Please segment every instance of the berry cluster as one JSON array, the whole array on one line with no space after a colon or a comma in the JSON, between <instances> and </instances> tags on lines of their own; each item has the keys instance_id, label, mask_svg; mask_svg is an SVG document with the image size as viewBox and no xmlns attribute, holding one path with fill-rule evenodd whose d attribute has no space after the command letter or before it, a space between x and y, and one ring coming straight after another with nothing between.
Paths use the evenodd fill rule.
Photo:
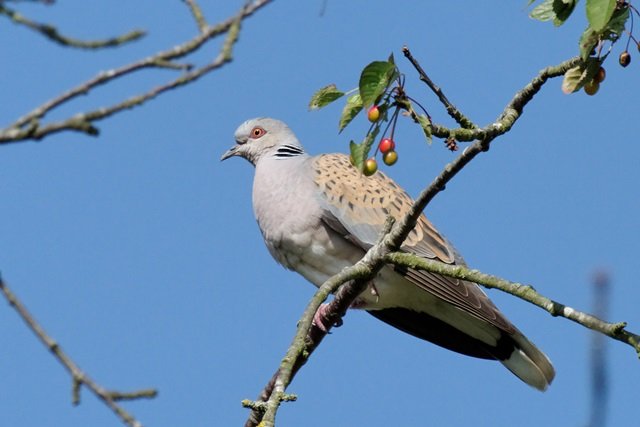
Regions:
<instances>
[{"instance_id":1,"label":"berry cluster","mask_svg":"<svg viewBox=\"0 0 640 427\"><path fill-rule=\"evenodd\" d=\"M398 159L398 155L395 149L395 143L393 139L393 135L390 136L392 137L384 137L381 139L373 156L369 158L365 161L363 172L366 176L372 176L377 170L378 167L375 155L379 150L382 154L383 161L386 165L390 166L396 163ZM375 104L369 108L367 115L369 121L373 123L377 122L381 117L380 108Z\"/></svg>"},{"instance_id":2,"label":"berry cluster","mask_svg":"<svg viewBox=\"0 0 640 427\"><path fill-rule=\"evenodd\" d=\"M640 12L630 2L619 0L617 3L616 8L620 10L628 9L630 12L631 27L629 31L624 30L628 33L627 43L624 51L619 55L618 60L619 65L625 68L631 63L631 55L629 51L629 47L632 40L639 52L640 52L640 42L633 34L633 19L635 14L640 16ZM583 88L586 94L591 95L595 95L598 91L601 83L605 80L606 74L605 69L601 66L591 81L585 84ZM598 46L593 48L591 55L595 55L597 49L597 58L603 61L608 54L601 58L600 54L602 49L602 42Z\"/></svg>"}]
</instances>

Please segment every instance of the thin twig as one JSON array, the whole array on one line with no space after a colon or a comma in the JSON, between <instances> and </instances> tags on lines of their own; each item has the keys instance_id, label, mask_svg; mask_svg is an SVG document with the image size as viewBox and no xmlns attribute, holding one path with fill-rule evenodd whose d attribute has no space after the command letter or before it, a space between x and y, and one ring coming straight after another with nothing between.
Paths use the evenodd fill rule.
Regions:
<instances>
[{"instance_id":1,"label":"thin twig","mask_svg":"<svg viewBox=\"0 0 640 427\"><path fill-rule=\"evenodd\" d=\"M93 78L43 104L21 117L8 127L0 131L0 144L10 143L28 140L38 140L58 132L69 130L83 132L89 135L98 135L98 130L93 123L125 110L136 107L167 91L195 81L204 75L230 62L233 45L237 39L241 20L252 15L256 11L273 0L257 0L242 8L239 14L213 26L207 26L206 30L182 44L127 65L100 73ZM211 62L197 69L186 72L174 80L142 94L137 95L110 106L75 115L67 119L42 125L41 120L54 109L100 86L119 78L147 68L167 68L167 64L194 52L211 39L226 32L227 37L218 56Z\"/></svg>"},{"instance_id":2,"label":"thin twig","mask_svg":"<svg viewBox=\"0 0 640 427\"><path fill-rule=\"evenodd\" d=\"M84 113L80 113L64 121L48 124L29 131L28 138L37 140L61 131L74 130L94 135L99 132L92 124L97 121L103 120L121 111L139 106L165 92L195 81L207 73L228 63L231 59L231 53L233 45L237 39L239 31L240 20L236 20L229 31L224 45L219 55L210 63L204 66L188 72L168 83L158 86L143 94L135 96L113 105ZM0 135L0 143L3 141Z\"/></svg>"},{"instance_id":3,"label":"thin twig","mask_svg":"<svg viewBox=\"0 0 640 427\"><path fill-rule=\"evenodd\" d=\"M8 287L0 276L0 290L8 302L16 311L21 318L44 345L65 368L70 374L72 378L72 401L74 405L79 403L79 395L80 389L83 385L88 389L120 418L122 422L131 427L142 427L142 424L115 401L122 400L130 400L144 398L153 398L157 396L157 389L147 389L130 392L121 392L104 389L90 377L64 352L59 344L47 334L12 291Z\"/></svg>"},{"instance_id":4,"label":"thin twig","mask_svg":"<svg viewBox=\"0 0 640 427\"><path fill-rule=\"evenodd\" d=\"M462 128L469 129L478 128L474 123L460 112L448 99L444 94L440 87L436 85L429 77L418 62L413 56L406 45L402 49L403 54L410 62L418 72L420 80L424 82L436 95L442 104L444 105L447 112Z\"/></svg>"},{"instance_id":5,"label":"thin twig","mask_svg":"<svg viewBox=\"0 0 640 427\"><path fill-rule=\"evenodd\" d=\"M16 24L23 25L43 35L49 39L63 46L85 49L97 49L109 47L117 47L130 42L137 40L147 34L142 30L134 30L122 35L101 40L93 40L87 41L65 36L60 33L57 28L48 24L38 23L27 18L16 11L6 7L0 1L0 15L5 15Z\"/></svg>"},{"instance_id":6,"label":"thin twig","mask_svg":"<svg viewBox=\"0 0 640 427\"><path fill-rule=\"evenodd\" d=\"M203 14L202 10L196 0L184 0L187 4L201 33L205 32L208 26Z\"/></svg>"}]
</instances>

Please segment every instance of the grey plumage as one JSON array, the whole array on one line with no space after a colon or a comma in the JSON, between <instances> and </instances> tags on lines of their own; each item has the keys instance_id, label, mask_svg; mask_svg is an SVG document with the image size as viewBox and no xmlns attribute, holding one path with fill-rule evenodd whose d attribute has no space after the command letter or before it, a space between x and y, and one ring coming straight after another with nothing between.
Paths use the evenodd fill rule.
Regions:
<instances>
[{"instance_id":1,"label":"grey plumage","mask_svg":"<svg viewBox=\"0 0 640 427\"><path fill-rule=\"evenodd\" d=\"M334 274L358 261L375 242L388 214L398 218L407 212L413 201L398 185L380 171L367 178L350 164L348 157L342 154L326 154L312 157L306 154L292 131L282 122L267 117L245 121L235 132L236 145L222 155L222 160L235 156L243 157L255 165L253 196L254 212L267 247L274 258L286 268L296 271L318 287ZM469 356L499 360L518 377L535 388L545 390L556 375L550 362L500 311L476 284L427 272L388 267L383 268L368 287L356 300L354 307L364 309L381 320L407 333ZM422 214L400 250L449 264L463 264L462 259L451 245Z\"/></svg>"}]
</instances>

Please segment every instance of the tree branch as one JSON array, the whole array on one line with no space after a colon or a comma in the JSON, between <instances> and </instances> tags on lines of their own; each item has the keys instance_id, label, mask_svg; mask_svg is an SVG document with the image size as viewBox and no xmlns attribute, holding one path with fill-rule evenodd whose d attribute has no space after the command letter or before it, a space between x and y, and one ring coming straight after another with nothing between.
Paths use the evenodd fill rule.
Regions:
<instances>
[{"instance_id":1,"label":"tree branch","mask_svg":"<svg viewBox=\"0 0 640 427\"><path fill-rule=\"evenodd\" d=\"M108 47L117 47L130 42L137 40L147 34L142 30L134 30L122 35L101 40L95 40L87 41L73 38L62 35L55 27L48 24L38 23L27 18L16 11L6 7L0 1L0 15L5 15L16 24L23 25L43 35L52 41L57 43L63 46L86 49L96 49Z\"/></svg>"},{"instance_id":2,"label":"tree branch","mask_svg":"<svg viewBox=\"0 0 640 427\"><path fill-rule=\"evenodd\" d=\"M196 23L198 27L201 32L205 32L208 26L201 9L195 0L183 0L188 5Z\"/></svg>"},{"instance_id":3,"label":"tree branch","mask_svg":"<svg viewBox=\"0 0 640 427\"><path fill-rule=\"evenodd\" d=\"M400 266L423 270L476 283L490 289L497 289L526 301L543 309L553 316L563 317L595 331L627 344L634 348L636 352L640 357L640 335L625 330L626 322L609 323L594 316L553 300L539 293L530 285L513 282L460 265L450 265L419 257L412 254L396 252L387 254L385 258L388 263Z\"/></svg>"},{"instance_id":4,"label":"tree branch","mask_svg":"<svg viewBox=\"0 0 640 427\"><path fill-rule=\"evenodd\" d=\"M329 279L320 287L306 308L299 322L295 337L284 358L277 372L261 393L258 402L244 402L244 406L253 408L245 427L263 426L268 427L274 426L276 413L285 396L285 391L295 374L294 368L302 354L306 361L313 350L304 346L311 333L313 317L323 301L340 286L342 291L351 296L343 301L348 307L365 287L367 283L384 265L391 253L399 248L415 225L417 220L427 205L439 192L444 190L447 183L478 154L488 150L491 142L494 138L508 131L518 119L524 107L540 89L549 78L560 76L579 61L579 58L573 58L553 67L545 68L511 100L495 122L481 129L470 129L460 128L451 130L443 127L434 127L434 135L448 137L458 135L475 135L478 140L467 148L452 162L446 165L444 169L418 197L407 215L394 224L389 231L385 229L378 242L368 250L364 257L357 263ZM564 314L575 317L580 313L568 307L562 306L555 315ZM341 316L336 312L324 310L327 316ZM625 327L619 325L617 334Z\"/></svg>"},{"instance_id":5,"label":"tree branch","mask_svg":"<svg viewBox=\"0 0 640 427\"><path fill-rule=\"evenodd\" d=\"M139 106L165 92L193 82L208 73L232 61L232 48L238 38L241 21L273 0L256 0L246 6L235 16L213 26L207 26L200 34L182 44L127 65L104 72L36 108L20 118L8 127L0 131L0 144L31 140L38 140L61 131L77 131L96 136L98 132L95 122L105 119L116 113ZM41 120L54 109L100 86L119 78L147 68L172 68L186 70L182 75L172 81L141 94L131 97L113 105L82 113L77 114L67 119L42 125ZM219 54L212 62L194 70L189 66L176 65L174 61L196 51L210 40L223 33L228 33ZM190 4L195 4L195 0L191 0Z\"/></svg>"},{"instance_id":6,"label":"tree branch","mask_svg":"<svg viewBox=\"0 0 640 427\"><path fill-rule=\"evenodd\" d=\"M440 87L436 85L429 77L418 62L413 56L407 46L404 46L402 50L403 54L410 62L418 72L420 80L424 82L436 95L445 108L447 112L462 128L469 129L474 129L478 127L469 119L465 116L452 104L450 102L444 94Z\"/></svg>"},{"instance_id":7,"label":"tree branch","mask_svg":"<svg viewBox=\"0 0 640 427\"><path fill-rule=\"evenodd\" d=\"M449 128L433 123L431 131L432 135L444 139L451 138L461 142L478 140L483 142L487 150L489 142L496 137L508 132L519 118L525 105L532 100L535 95L542 87L548 79L561 76L569 69L581 63L580 57L574 57L556 66L547 67L540 71L536 77L520 91L512 99L495 122L483 128L479 128L452 105L444 95L439 87L434 84L411 54L409 48L405 46L402 51L418 71L420 80L427 82L430 88L439 98L449 113L461 126L460 128ZM417 117L412 113L414 121L418 121Z\"/></svg>"},{"instance_id":8,"label":"tree branch","mask_svg":"<svg viewBox=\"0 0 640 427\"><path fill-rule=\"evenodd\" d=\"M80 401L80 389L83 385L88 389L100 400L114 412L123 423L131 427L142 427L142 424L116 402L122 400L131 400L145 398L155 398L158 390L152 389L147 389L130 392L122 392L104 389L89 376L63 351L61 346L52 338L48 335L26 308L0 277L0 290L11 307L13 307L22 319L43 344L64 367L72 377L72 404L77 405Z\"/></svg>"}]
</instances>

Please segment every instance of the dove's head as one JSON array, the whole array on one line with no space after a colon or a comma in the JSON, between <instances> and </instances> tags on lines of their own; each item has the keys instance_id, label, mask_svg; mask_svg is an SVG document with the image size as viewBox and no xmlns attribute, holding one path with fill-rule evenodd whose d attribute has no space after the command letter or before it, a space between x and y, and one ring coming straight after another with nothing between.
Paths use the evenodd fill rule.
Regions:
<instances>
[{"instance_id":1,"label":"dove's head","mask_svg":"<svg viewBox=\"0 0 640 427\"><path fill-rule=\"evenodd\" d=\"M235 132L234 136L236 144L222 155L221 161L233 156L239 156L244 158L255 165L260 159L268 157L285 158L305 153L294 134L285 123L275 119L267 118L258 118L248 120L241 124Z\"/></svg>"}]
</instances>

